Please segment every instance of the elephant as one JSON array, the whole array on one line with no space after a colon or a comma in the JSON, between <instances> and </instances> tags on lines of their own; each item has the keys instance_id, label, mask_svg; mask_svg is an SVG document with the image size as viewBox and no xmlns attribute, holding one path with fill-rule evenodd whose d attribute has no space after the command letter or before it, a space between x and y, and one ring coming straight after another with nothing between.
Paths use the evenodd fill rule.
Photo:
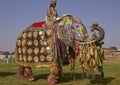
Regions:
<instances>
[{"instance_id":1,"label":"elephant","mask_svg":"<svg viewBox=\"0 0 120 85\"><path fill-rule=\"evenodd\" d=\"M97 24L98 23L93 23L91 27L91 31L94 32L92 36L90 36L87 32L86 28L85 27L82 23L81 21L80 21L76 18L72 16L72 19L74 19L78 22L80 23L78 27L78 24L74 23L73 28L74 31L74 28L79 30L80 33L77 34L77 30L73 32L75 33L74 38L69 35L70 33L71 35L71 31L69 30L67 32L63 32L66 30L61 28L66 28L67 30L66 24L65 26L60 23L64 23L66 20L66 18L63 18L55 22L59 23L57 24L59 27L58 34L60 35L59 39L64 42L65 42L65 44L69 46L70 49L71 47L75 50L70 51L69 54L70 52L70 58L72 62L71 63L71 72L73 77L74 65L74 60L76 57L77 61L81 64L83 71L83 75L86 70L87 75L90 75L87 77L91 77L91 75L93 79L94 77L94 71L98 71L100 75L100 79L101 77L103 80L104 76L103 67L102 68L103 64L104 56L104 51L102 47L102 46L104 43L102 40L104 39L105 33L104 29ZM74 52L77 47L78 52L75 54L79 54L77 55L71 54L72 53L76 53ZM64 17L68 16L71 17L71 15L67 15ZM95 33L95 31L98 31L98 34ZM71 38L73 39L71 42L69 39L70 38L71 40ZM67 38L66 40L66 36L67 34ZM72 41L74 41L74 43L73 43ZM76 42L77 40L77 43L75 43ZM65 55L65 50L64 53ZM62 46L61 48L63 48ZM69 26L68 28L69 29ZM80 28L82 29L79 29ZM74 57L75 55L75 58Z\"/></svg>"},{"instance_id":2,"label":"elephant","mask_svg":"<svg viewBox=\"0 0 120 85\"><path fill-rule=\"evenodd\" d=\"M80 41L79 43L80 45L80 49L81 47L79 55L77 58L78 62L81 64L83 71L83 77L85 77L84 74L88 76L88 77L93 79L94 80L98 79L102 79L104 78L103 65L104 55L104 51L102 47L102 46L104 43L102 40L104 39L105 33L104 29L101 27L96 23L94 23L91 27L91 31L94 32L92 36L90 36L92 37L88 39L88 42L87 40L83 42ZM93 31L95 30L99 31L98 34L98 35ZM98 73L98 76L95 75L95 73Z\"/></svg>"},{"instance_id":3,"label":"elephant","mask_svg":"<svg viewBox=\"0 0 120 85\"><path fill-rule=\"evenodd\" d=\"M99 44L103 39L105 34L103 29L97 25L96 24L92 25L92 30L96 30L99 31L99 34L97 38L93 40L88 39L88 33L85 27L81 21L72 15L68 14L66 14L61 17L57 19L54 23L54 29L48 28L45 21L39 22L34 23L21 32L16 41L16 46L14 56L14 60L16 64L20 66L20 67L17 72L19 77L22 78L23 78L24 74L24 70L26 70L27 77L29 81L31 81L35 80L32 74L31 66L32 67L38 67L36 68L43 67L51 68L52 72L48 77L48 81L53 84L58 83L59 83L61 74L62 74L62 67L66 61L67 60L68 62L68 56L69 56L71 63L71 70L73 74L74 70L76 55L75 51L76 49L76 42L80 45L95 44L99 45Z\"/></svg>"}]
</instances>

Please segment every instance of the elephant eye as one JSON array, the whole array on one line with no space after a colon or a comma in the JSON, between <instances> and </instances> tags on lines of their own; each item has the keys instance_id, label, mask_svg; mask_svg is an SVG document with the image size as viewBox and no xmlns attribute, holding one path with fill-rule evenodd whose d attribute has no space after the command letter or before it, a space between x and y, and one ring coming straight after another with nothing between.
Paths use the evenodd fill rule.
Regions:
<instances>
[{"instance_id":1,"label":"elephant eye","mask_svg":"<svg viewBox=\"0 0 120 85\"><path fill-rule=\"evenodd\" d=\"M81 35L79 32L78 36L80 37Z\"/></svg>"},{"instance_id":2,"label":"elephant eye","mask_svg":"<svg viewBox=\"0 0 120 85\"><path fill-rule=\"evenodd\" d=\"M76 28L79 28L81 26L77 25L76 24Z\"/></svg>"}]
</instances>

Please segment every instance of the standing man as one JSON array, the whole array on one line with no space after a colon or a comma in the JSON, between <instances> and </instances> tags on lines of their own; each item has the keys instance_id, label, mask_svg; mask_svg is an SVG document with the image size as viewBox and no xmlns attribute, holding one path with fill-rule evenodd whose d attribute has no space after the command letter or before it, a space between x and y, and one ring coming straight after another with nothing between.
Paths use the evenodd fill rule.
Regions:
<instances>
[{"instance_id":1,"label":"standing man","mask_svg":"<svg viewBox=\"0 0 120 85\"><path fill-rule=\"evenodd\" d=\"M8 65L9 61L8 55L5 55L6 62Z\"/></svg>"}]
</instances>

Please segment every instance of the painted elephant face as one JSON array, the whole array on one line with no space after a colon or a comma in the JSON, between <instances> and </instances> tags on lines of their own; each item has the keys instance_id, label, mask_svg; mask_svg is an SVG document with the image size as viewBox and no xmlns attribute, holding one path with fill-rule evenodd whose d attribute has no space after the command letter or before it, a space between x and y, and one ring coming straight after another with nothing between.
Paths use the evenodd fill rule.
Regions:
<instances>
[{"instance_id":1,"label":"painted elephant face","mask_svg":"<svg viewBox=\"0 0 120 85\"><path fill-rule=\"evenodd\" d=\"M79 20L73 16L71 15L64 15L61 19L60 21L59 19L59 24L58 25L63 27L61 28L65 28L63 29L64 31L63 30L64 34L60 34L64 37L66 37L67 41L69 41L69 39L74 39L75 38L76 39L83 40L83 38L87 35L87 31L85 27L80 20Z\"/></svg>"},{"instance_id":2,"label":"painted elephant face","mask_svg":"<svg viewBox=\"0 0 120 85\"><path fill-rule=\"evenodd\" d=\"M82 40L86 37L87 33L87 31L84 25L80 22L73 22L73 25L72 23L74 30L75 28L74 32L75 34L75 38L81 40Z\"/></svg>"}]
</instances>

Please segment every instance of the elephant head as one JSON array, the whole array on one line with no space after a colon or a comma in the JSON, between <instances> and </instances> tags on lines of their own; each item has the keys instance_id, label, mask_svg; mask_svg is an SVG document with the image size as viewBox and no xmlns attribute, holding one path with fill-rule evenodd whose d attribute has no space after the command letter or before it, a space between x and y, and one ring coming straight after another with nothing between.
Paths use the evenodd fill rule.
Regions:
<instances>
[{"instance_id":1,"label":"elephant head","mask_svg":"<svg viewBox=\"0 0 120 85\"><path fill-rule=\"evenodd\" d=\"M96 45L100 45L104 43L102 42L101 42L104 38L105 34L104 29L97 24L98 23L93 23L91 27L91 31L93 32L95 31L93 30L99 31L97 32L99 33L94 35L94 32L92 37L93 38L86 40L88 41L82 41L78 40L80 44L83 44L81 45L86 44L90 44L95 43ZM87 38L86 37L86 39L87 39Z\"/></svg>"},{"instance_id":2,"label":"elephant head","mask_svg":"<svg viewBox=\"0 0 120 85\"><path fill-rule=\"evenodd\" d=\"M67 15L64 15L60 18L55 21L55 27L57 28L57 32L60 40L64 42L66 42L64 43L72 47L74 46L74 43L75 39L82 41L84 40L84 39L87 35L87 31L85 27L80 20L79 20L75 17L71 15L65 14Z\"/></svg>"},{"instance_id":3,"label":"elephant head","mask_svg":"<svg viewBox=\"0 0 120 85\"><path fill-rule=\"evenodd\" d=\"M55 25L58 31L59 37L60 41L61 40L70 46L74 47L72 46L74 46L74 42L75 40L79 41L80 44L96 43L97 43L103 40L105 33L102 27L98 26L98 24L96 24L96 23L91 26L92 30L91 28L91 31L97 30L99 32L96 38L94 39L88 39L88 35L89 36L85 26L83 24L80 20L75 17L71 15L65 14L67 15L64 15L60 18L56 20Z\"/></svg>"}]
</instances>

